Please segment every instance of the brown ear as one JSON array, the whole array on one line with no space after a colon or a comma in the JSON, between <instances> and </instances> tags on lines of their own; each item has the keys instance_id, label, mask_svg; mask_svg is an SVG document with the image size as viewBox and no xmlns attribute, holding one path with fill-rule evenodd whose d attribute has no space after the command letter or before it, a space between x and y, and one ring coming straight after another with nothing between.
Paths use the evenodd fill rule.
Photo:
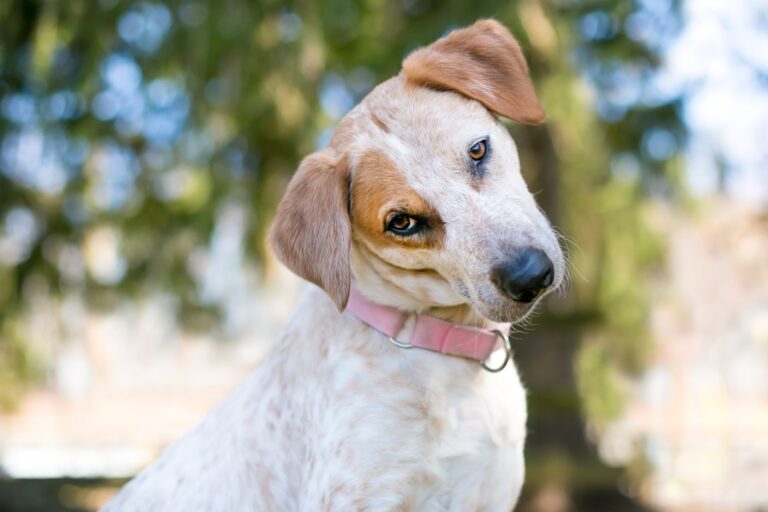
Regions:
<instances>
[{"instance_id":1,"label":"brown ear","mask_svg":"<svg viewBox=\"0 0 768 512\"><path fill-rule=\"evenodd\" d=\"M345 164L339 160L331 148L310 155L303 160L292 179L278 208L270 236L270 242L278 258L293 272L325 290L340 310L344 309L348 300L351 278L350 259L351 228L348 210L349 174Z\"/></svg>"},{"instance_id":2,"label":"brown ear","mask_svg":"<svg viewBox=\"0 0 768 512\"><path fill-rule=\"evenodd\" d=\"M480 20L469 27L453 31L427 47L416 50L403 61L403 70L406 80L420 85L454 91L480 102L489 110L519 123L536 124L544 120L545 114L539 102L529 75L528 68L518 43L504 26L494 20Z\"/></svg>"}]
</instances>

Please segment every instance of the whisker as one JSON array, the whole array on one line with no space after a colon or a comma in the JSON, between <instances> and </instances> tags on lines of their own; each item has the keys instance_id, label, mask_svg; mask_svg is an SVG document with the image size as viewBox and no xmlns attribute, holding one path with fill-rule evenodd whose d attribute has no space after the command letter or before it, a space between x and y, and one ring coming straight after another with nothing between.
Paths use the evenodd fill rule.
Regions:
<instances>
[{"instance_id":1,"label":"whisker","mask_svg":"<svg viewBox=\"0 0 768 512\"><path fill-rule=\"evenodd\" d=\"M557 228L553 227L553 231L563 250L563 256L566 264L566 268L572 270L566 272L562 281L558 289L559 293L569 292L572 287L572 277L574 272L582 281L589 283L589 281L574 263L571 254L571 248L575 248L583 256L584 252L577 242L576 242L571 238L560 232Z\"/></svg>"}]
</instances>

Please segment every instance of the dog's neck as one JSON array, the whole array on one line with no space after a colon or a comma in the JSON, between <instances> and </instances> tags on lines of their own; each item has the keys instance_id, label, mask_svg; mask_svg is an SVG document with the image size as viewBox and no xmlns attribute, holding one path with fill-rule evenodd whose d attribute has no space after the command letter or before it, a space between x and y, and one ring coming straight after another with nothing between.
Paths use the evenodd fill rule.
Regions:
<instances>
[{"instance_id":1,"label":"dog's neck","mask_svg":"<svg viewBox=\"0 0 768 512\"><path fill-rule=\"evenodd\" d=\"M434 306L425 310L424 314L459 324L468 325L479 327L490 327L492 323L480 315L468 304L461 304L453 306Z\"/></svg>"}]
</instances>

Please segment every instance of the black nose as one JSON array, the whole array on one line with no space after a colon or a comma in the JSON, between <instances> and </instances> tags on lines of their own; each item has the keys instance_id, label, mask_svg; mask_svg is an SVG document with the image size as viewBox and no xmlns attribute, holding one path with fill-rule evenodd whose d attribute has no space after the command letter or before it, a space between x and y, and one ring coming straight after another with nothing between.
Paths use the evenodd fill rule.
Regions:
<instances>
[{"instance_id":1,"label":"black nose","mask_svg":"<svg viewBox=\"0 0 768 512\"><path fill-rule=\"evenodd\" d=\"M530 247L519 250L509 261L494 268L492 278L493 282L505 295L518 302L528 303L534 300L542 290L551 285L554 279L554 270L552 262L542 250Z\"/></svg>"}]
</instances>

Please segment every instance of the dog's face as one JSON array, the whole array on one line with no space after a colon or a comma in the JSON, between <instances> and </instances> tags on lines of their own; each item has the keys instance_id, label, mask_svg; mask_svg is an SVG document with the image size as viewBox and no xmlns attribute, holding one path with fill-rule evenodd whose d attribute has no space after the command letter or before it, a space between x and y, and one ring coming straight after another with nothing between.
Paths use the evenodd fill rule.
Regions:
<instances>
[{"instance_id":1,"label":"dog's face","mask_svg":"<svg viewBox=\"0 0 768 512\"><path fill-rule=\"evenodd\" d=\"M521 175L517 152L512 138L492 112L523 122L537 122L544 119L519 48L508 32L495 21L483 21L448 36L406 58L403 73L379 86L340 123L327 149L305 158L278 210L271 241L279 257L295 272L325 289L341 309L346 303L352 274L374 300L414 310L469 304L483 316L496 321L515 321L525 316L538 298L561 283L564 272L563 255L553 231L533 199Z\"/></svg>"}]
</instances>

